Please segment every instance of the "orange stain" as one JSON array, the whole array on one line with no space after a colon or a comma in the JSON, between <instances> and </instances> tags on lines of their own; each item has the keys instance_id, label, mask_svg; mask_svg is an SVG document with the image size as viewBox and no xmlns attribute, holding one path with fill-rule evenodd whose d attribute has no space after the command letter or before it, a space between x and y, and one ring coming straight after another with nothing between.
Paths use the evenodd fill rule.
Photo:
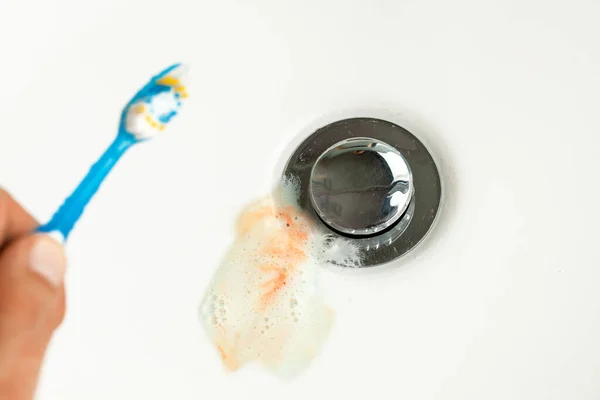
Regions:
<instances>
[{"instance_id":1,"label":"orange stain","mask_svg":"<svg viewBox=\"0 0 600 400\"><path fill-rule=\"evenodd\" d=\"M218 326L218 331L219 333L215 344L223 362L223 363L228 370L233 371L237 370L240 365L238 355L238 344L240 335L237 334L232 344L228 343L227 338L227 332L220 323Z\"/></svg>"},{"instance_id":2,"label":"orange stain","mask_svg":"<svg viewBox=\"0 0 600 400\"><path fill-rule=\"evenodd\" d=\"M226 275L230 280L217 282L214 293L221 293L231 297L241 281L247 278L251 286L247 287L248 301L244 302L240 299L245 297L246 287L243 296L233 300L243 309L247 307L247 321L231 320L229 314L226 322L210 325L214 343L227 370L235 371L243 364L253 359L259 359L265 364L276 366L285 361L284 345L291 336L295 335L293 319L285 320L278 316L282 309L289 307L290 297L296 296L298 286L304 284L300 276L304 263L308 261L312 228L310 220L300 211L292 206L277 206L271 198L265 198L247 206L236 221L237 241L232 254L239 254L243 251L243 256L234 255L233 261L227 261L223 266L240 275ZM323 325L324 332L328 333L328 326ZM269 325L268 321L276 321L275 325Z\"/></svg>"},{"instance_id":3,"label":"orange stain","mask_svg":"<svg viewBox=\"0 0 600 400\"><path fill-rule=\"evenodd\" d=\"M238 218L237 222L236 227L238 234L246 234L252 229L259 223L266 218L273 215L273 211L271 206L267 205L257 206L257 204L251 204Z\"/></svg>"},{"instance_id":4,"label":"orange stain","mask_svg":"<svg viewBox=\"0 0 600 400\"><path fill-rule=\"evenodd\" d=\"M262 306L266 305L272 301L274 296L285 286L288 279L289 279L289 275L288 271L277 266L263 265L259 267L265 274L268 274L268 278L260 284L261 292L261 301L263 302Z\"/></svg>"},{"instance_id":5,"label":"orange stain","mask_svg":"<svg viewBox=\"0 0 600 400\"><path fill-rule=\"evenodd\" d=\"M225 352L221 346L219 345L217 345L217 348L220 354L223 361L224 361L228 358Z\"/></svg>"},{"instance_id":6,"label":"orange stain","mask_svg":"<svg viewBox=\"0 0 600 400\"><path fill-rule=\"evenodd\" d=\"M266 235L263 243L258 250L258 254L262 260L272 260L269 264L256 265L263 275L260 287L261 294L259 308L263 310L266 305L275 301L278 293L286 286L291 274L295 273L300 263L307 259L306 248L310 235L308 220L292 206L287 206L279 208L275 206L266 198L248 206L238 219L237 224L237 234L246 235L261 223L269 219L276 225L271 225L272 234Z\"/></svg>"},{"instance_id":7,"label":"orange stain","mask_svg":"<svg viewBox=\"0 0 600 400\"><path fill-rule=\"evenodd\" d=\"M294 208L286 207L278 211L270 210L270 215L281 221L277 234L270 236L267 242L259 250L262 257L273 260L271 264L263 264L258 266L264 276L260 286L261 294L259 307L263 309L270 304L276 302L278 293L286 286L290 279L290 275L296 272L300 264L307 259L306 249L309 233L306 226L302 226L305 220L299 216ZM265 218L267 210L263 209L253 214L250 220L255 221Z\"/></svg>"}]
</instances>

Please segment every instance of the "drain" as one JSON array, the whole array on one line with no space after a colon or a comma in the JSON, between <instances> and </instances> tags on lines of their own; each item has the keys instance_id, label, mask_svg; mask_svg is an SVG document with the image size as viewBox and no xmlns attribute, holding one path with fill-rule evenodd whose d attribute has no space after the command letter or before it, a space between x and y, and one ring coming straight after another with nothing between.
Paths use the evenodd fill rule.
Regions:
<instances>
[{"instance_id":1,"label":"drain","mask_svg":"<svg viewBox=\"0 0 600 400\"><path fill-rule=\"evenodd\" d=\"M432 156L422 143L409 131L391 122L373 118L351 118L335 122L317 130L299 145L290 158L284 170L284 175L296 179L300 185L299 202L301 208L314 215L316 220L333 235L343 236L353 241L359 249L364 267L381 265L396 259L412 250L425 236L433 224L440 206L441 192L440 176Z\"/></svg>"},{"instance_id":2,"label":"drain","mask_svg":"<svg viewBox=\"0 0 600 400\"><path fill-rule=\"evenodd\" d=\"M396 223L404 214L410 203L413 191L412 176L409 166L399 151L386 143L370 138L351 138L336 144L325 151L316 161L312 169L309 187L309 196L315 210L323 222L332 229L344 235L355 237L373 236L381 233Z\"/></svg>"}]
</instances>

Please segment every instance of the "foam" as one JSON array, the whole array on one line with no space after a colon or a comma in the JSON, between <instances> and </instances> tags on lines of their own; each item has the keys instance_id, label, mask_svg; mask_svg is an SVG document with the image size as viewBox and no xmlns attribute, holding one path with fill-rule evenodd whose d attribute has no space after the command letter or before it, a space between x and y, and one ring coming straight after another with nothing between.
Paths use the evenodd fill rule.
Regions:
<instances>
[{"instance_id":1,"label":"foam","mask_svg":"<svg viewBox=\"0 0 600 400\"><path fill-rule=\"evenodd\" d=\"M249 361L257 361L273 372L282 375L292 375L304 369L318 353L328 336L334 320L334 313L327 305L319 287L319 270L324 264L359 265L357 251L347 241L329 236L319 231L308 217L296 207L297 187L295 181L285 180L275 190L271 196L261 199L247 207L239 216L236 227L237 237L217 272L201 306L202 321L210 338L217 349L226 368L232 372Z\"/></svg>"},{"instance_id":2,"label":"foam","mask_svg":"<svg viewBox=\"0 0 600 400\"><path fill-rule=\"evenodd\" d=\"M125 126L127 131L138 139L149 139L161 133L174 115L178 113L183 99L187 98L186 79L187 71L187 67L180 65L175 68L163 76L156 77L154 81L150 83L152 89L159 88L167 88L167 90L156 92L146 88L141 91L142 95L130 104L127 111L125 122Z\"/></svg>"}]
</instances>

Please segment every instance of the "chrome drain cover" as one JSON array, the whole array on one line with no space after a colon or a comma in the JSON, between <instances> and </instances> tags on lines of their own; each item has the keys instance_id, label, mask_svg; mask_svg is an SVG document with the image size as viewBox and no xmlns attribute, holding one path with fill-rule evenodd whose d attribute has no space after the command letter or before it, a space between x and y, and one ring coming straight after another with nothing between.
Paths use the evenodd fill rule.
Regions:
<instances>
[{"instance_id":1,"label":"chrome drain cover","mask_svg":"<svg viewBox=\"0 0 600 400\"><path fill-rule=\"evenodd\" d=\"M403 216L410 203L413 192L412 175L407 162L395 148L383 142L370 138L351 138L336 144L325 151L316 161L312 169L309 187L309 193L314 209L328 227L349 236L363 237L377 235L393 225Z\"/></svg>"},{"instance_id":2,"label":"chrome drain cover","mask_svg":"<svg viewBox=\"0 0 600 400\"><path fill-rule=\"evenodd\" d=\"M350 239L361 251L362 267L376 266L390 262L409 252L423 239L433 225L439 209L441 197L441 183L437 167L430 153L414 135L400 126L385 120L372 118L351 118L332 123L314 132L294 151L285 168L284 175L298 181L300 186L299 203L303 210L314 215L321 225L333 235L339 235Z\"/></svg>"}]
</instances>

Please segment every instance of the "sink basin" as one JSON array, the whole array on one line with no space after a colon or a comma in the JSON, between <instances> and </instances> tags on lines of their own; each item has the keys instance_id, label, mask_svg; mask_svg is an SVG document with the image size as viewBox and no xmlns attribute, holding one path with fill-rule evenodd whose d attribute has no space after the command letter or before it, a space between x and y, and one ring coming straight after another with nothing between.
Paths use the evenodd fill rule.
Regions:
<instances>
[{"instance_id":1,"label":"sink basin","mask_svg":"<svg viewBox=\"0 0 600 400\"><path fill-rule=\"evenodd\" d=\"M311 398L445 400L566 399L591 400L600 398L600 254L597 250L600 190L595 178L600 170L600 95L600 5L597 1L405 0L203 1L105 0L92 6L72 0L5 0L0 6L0 25L5 61L0 68L3 78L0 160L1 183L41 221L48 218L114 136L121 107L150 75L177 60L191 64L190 103L164 136L131 150L105 183L69 239L68 313L49 350L39 389L39 400L152 399L307 399ZM445 191L439 217L427 238L409 254L381 267L324 272L324 286L336 313L335 326L323 350L305 373L293 380L281 380L252 365L231 375L225 372L198 319L198 307L212 276L232 239L235 216L247 203L267 192L297 145L333 118L359 116L367 109L371 117L390 116L419 137L436 158Z\"/></svg>"}]
</instances>

